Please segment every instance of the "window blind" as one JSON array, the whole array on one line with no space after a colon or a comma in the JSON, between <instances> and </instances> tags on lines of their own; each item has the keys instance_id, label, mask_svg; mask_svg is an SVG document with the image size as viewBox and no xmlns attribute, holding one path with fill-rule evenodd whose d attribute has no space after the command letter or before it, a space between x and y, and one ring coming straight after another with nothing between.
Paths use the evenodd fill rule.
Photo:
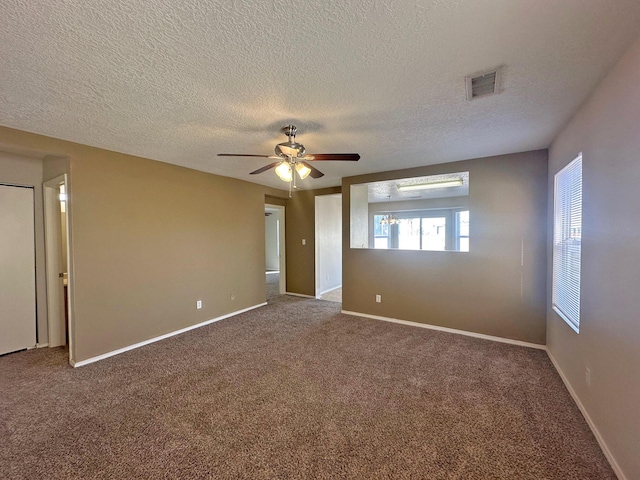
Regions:
<instances>
[{"instance_id":1,"label":"window blind","mask_svg":"<svg viewBox=\"0 0 640 480\"><path fill-rule=\"evenodd\" d=\"M553 308L575 331L579 332L580 318L580 278L581 256L582 212L582 155L580 155L555 175L554 208L553 280Z\"/></svg>"}]
</instances>

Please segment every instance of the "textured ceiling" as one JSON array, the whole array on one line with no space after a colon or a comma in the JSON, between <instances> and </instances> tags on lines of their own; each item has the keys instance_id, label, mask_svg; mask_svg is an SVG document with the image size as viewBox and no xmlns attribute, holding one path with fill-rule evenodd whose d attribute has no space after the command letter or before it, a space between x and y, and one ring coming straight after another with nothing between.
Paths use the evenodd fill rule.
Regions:
<instances>
[{"instance_id":1,"label":"textured ceiling","mask_svg":"<svg viewBox=\"0 0 640 480\"><path fill-rule=\"evenodd\" d=\"M266 0L262 2L238 0L3 0L0 4L0 121L2 125L282 188L284 184L271 172L251 177L247 173L271 161L266 159L215 157L217 153L272 153L276 143L287 140L278 129L291 122L298 126L297 140L305 145L308 153L359 152L360 162L315 162L327 176L302 182L303 189L339 185L340 177L547 147L556 134L629 44L640 34L640 2L636 0L347 0L336 2ZM464 76L504 64L503 93L469 102L465 98Z\"/></svg>"},{"instance_id":2,"label":"textured ceiling","mask_svg":"<svg viewBox=\"0 0 640 480\"><path fill-rule=\"evenodd\" d=\"M442 198L465 196L469 196L469 172L457 172L445 174L425 176L421 177L413 177L388 181L372 182L367 184L368 199L368 203L376 203L394 201L421 199ZM448 181L450 180L462 180L462 185L453 187L449 187L403 191L399 190L397 186L416 185Z\"/></svg>"}]
</instances>

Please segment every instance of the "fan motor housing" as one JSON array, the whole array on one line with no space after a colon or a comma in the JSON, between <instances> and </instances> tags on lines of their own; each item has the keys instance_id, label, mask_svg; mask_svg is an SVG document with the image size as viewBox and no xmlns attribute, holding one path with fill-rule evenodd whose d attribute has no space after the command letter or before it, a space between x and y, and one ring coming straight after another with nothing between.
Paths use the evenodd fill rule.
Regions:
<instances>
[{"instance_id":1,"label":"fan motor housing","mask_svg":"<svg viewBox=\"0 0 640 480\"><path fill-rule=\"evenodd\" d=\"M291 156L300 157L305 155L306 151L304 145L296 142L282 142L284 143L277 144L275 148L275 153L279 156Z\"/></svg>"}]
</instances>

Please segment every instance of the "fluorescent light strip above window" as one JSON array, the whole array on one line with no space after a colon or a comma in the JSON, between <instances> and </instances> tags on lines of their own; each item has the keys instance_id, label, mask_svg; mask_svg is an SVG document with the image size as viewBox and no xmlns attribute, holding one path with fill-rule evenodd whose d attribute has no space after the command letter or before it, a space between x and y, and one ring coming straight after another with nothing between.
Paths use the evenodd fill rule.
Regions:
<instances>
[{"instance_id":1,"label":"fluorescent light strip above window","mask_svg":"<svg viewBox=\"0 0 640 480\"><path fill-rule=\"evenodd\" d=\"M461 186L463 185L463 180L460 178L450 180L420 184L397 185L397 189L400 191L405 191L422 190L440 188L445 188Z\"/></svg>"}]
</instances>

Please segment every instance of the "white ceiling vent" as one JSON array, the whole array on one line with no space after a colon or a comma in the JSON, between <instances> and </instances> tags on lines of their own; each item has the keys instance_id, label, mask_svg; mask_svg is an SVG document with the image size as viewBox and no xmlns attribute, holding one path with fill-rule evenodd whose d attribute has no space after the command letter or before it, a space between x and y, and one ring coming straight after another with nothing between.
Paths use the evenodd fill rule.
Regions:
<instances>
[{"instance_id":1,"label":"white ceiling vent","mask_svg":"<svg viewBox=\"0 0 640 480\"><path fill-rule=\"evenodd\" d=\"M472 100L483 96L492 95L500 92L501 79L502 75L502 67L498 67L496 68L465 77L467 100Z\"/></svg>"}]
</instances>

